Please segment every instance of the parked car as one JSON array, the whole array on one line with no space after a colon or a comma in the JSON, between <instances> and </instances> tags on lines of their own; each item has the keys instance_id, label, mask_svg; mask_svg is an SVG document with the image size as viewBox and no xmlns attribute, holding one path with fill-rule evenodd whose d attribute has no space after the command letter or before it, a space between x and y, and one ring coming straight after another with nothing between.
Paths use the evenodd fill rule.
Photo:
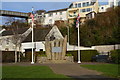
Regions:
<instances>
[{"instance_id":1,"label":"parked car","mask_svg":"<svg viewBox=\"0 0 120 80\"><path fill-rule=\"evenodd\" d=\"M109 62L110 60L109 59L109 55L97 55L92 57L92 61L101 62Z\"/></svg>"}]
</instances>

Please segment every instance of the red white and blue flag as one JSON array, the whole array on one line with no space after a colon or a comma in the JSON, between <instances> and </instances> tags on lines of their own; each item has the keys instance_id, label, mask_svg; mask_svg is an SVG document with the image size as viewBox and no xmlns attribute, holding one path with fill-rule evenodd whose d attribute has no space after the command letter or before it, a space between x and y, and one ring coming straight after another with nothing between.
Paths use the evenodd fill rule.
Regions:
<instances>
[{"instance_id":1,"label":"red white and blue flag","mask_svg":"<svg viewBox=\"0 0 120 80\"><path fill-rule=\"evenodd\" d=\"M34 21L34 15L32 10L32 14L31 12L30 16L32 20L33 23Z\"/></svg>"},{"instance_id":2,"label":"red white and blue flag","mask_svg":"<svg viewBox=\"0 0 120 80\"><path fill-rule=\"evenodd\" d=\"M76 24L77 29L79 26L80 15L79 13L77 19Z\"/></svg>"}]
</instances>

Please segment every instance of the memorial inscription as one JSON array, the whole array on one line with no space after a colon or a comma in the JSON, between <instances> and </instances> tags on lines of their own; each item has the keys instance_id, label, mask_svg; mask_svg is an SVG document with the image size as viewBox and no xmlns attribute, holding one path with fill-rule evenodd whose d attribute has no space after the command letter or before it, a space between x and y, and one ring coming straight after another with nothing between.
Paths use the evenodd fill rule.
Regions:
<instances>
[{"instance_id":1,"label":"memorial inscription","mask_svg":"<svg viewBox=\"0 0 120 80\"><path fill-rule=\"evenodd\" d=\"M62 48L60 47L52 47L52 53L55 53L53 52L58 53L62 52Z\"/></svg>"}]
</instances>

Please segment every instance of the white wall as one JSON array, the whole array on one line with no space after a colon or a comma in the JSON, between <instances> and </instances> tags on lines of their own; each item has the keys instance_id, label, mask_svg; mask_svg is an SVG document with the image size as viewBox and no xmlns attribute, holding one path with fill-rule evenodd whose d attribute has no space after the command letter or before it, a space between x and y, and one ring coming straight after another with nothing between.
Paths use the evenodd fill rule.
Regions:
<instances>
[{"instance_id":1,"label":"white wall","mask_svg":"<svg viewBox=\"0 0 120 80\"><path fill-rule=\"evenodd\" d=\"M42 50L45 51L44 41L40 41L42 42L34 42L34 44L33 48L35 48L35 51L40 51L40 49L44 49ZM30 42L25 42L27 43L22 43L21 50L21 52L25 52L25 49L32 49L32 43Z\"/></svg>"},{"instance_id":2,"label":"white wall","mask_svg":"<svg viewBox=\"0 0 120 80\"><path fill-rule=\"evenodd\" d=\"M14 45L12 40L13 40L12 36L1 36L0 39L0 50L3 51L15 51L15 43ZM17 51L19 51L19 47L17 47Z\"/></svg>"},{"instance_id":3,"label":"white wall","mask_svg":"<svg viewBox=\"0 0 120 80\"><path fill-rule=\"evenodd\" d=\"M80 49L81 50L94 50L94 48L88 47L82 47L82 46L78 48L78 46L73 45L69 45L67 42L67 51L72 51ZM45 42L46 41L42 41L40 42L34 42L34 45L35 51L40 51L40 49L44 49L42 50L45 51L45 44L44 46ZM28 43L22 43L21 50L23 52L25 52L25 49L32 49L32 43L30 42L26 42Z\"/></svg>"},{"instance_id":4,"label":"white wall","mask_svg":"<svg viewBox=\"0 0 120 80\"><path fill-rule=\"evenodd\" d=\"M118 6L118 3L120 0L108 0L108 4L112 7L113 6Z\"/></svg>"},{"instance_id":5,"label":"white wall","mask_svg":"<svg viewBox=\"0 0 120 80\"><path fill-rule=\"evenodd\" d=\"M53 23L57 20L61 20L62 17L62 20L67 20L67 11L59 11L59 12L55 12L47 13L45 15L45 22L44 23L45 25L50 24L55 24ZM48 15L52 13L53 15L51 17ZM63 12L62 13L62 15L60 15L60 12ZM50 22L50 18L52 21L53 22ZM57 13L57 14L56 15L56 13Z\"/></svg>"},{"instance_id":6,"label":"white wall","mask_svg":"<svg viewBox=\"0 0 120 80\"><path fill-rule=\"evenodd\" d=\"M120 49L120 44L116 44L118 45L105 45L93 46L91 47L93 48L99 52L102 53L106 53L111 51L112 50L116 49Z\"/></svg>"},{"instance_id":7,"label":"white wall","mask_svg":"<svg viewBox=\"0 0 120 80\"><path fill-rule=\"evenodd\" d=\"M108 5L100 5L99 8L99 12L106 12L109 7L110 9L110 6Z\"/></svg>"}]
</instances>

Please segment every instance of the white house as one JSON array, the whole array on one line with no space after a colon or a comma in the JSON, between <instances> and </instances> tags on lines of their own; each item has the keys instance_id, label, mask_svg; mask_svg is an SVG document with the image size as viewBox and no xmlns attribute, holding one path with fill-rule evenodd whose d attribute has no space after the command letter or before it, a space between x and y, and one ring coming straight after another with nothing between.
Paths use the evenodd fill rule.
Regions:
<instances>
[{"instance_id":1,"label":"white house","mask_svg":"<svg viewBox=\"0 0 120 80\"><path fill-rule=\"evenodd\" d=\"M39 29L39 32L35 31L38 32L34 34L36 35L36 36L34 37L38 39L35 39L33 49L34 47L35 51L45 51L45 37L50 35L53 34L54 34L54 37L55 35L58 40L60 36L62 39L63 37L61 33L57 27L55 25L51 30L47 29L49 30L42 30L40 31ZM23 42L21 47L21 51L24 52L27 50L31 50L32 48L32 44L31 39L30 36L31 38L30 33L24 42ZM67 42L67 51L72 51L80 49L81 50L92 50L95 49L90 47L86 47L80 46L78 49L78 46L73 45L69 45ZM42 36L40 35L37 36L37 35L35 34L42 34ZM42 33L45 32L44 35ZM50 39L52 39L51 37ZM28 40L29 38L30 40Z\"/></svg>"},{"instance_id":2,"label":"white house","mask_svg":"<svg viewBox=\"0 0 120 80\"><path fill-rule=\"evenodd\" d=\"M104 5L99 5L99 12L106 12L108 8L119 6L120 6L120 0L108 0L108 4Z\"/></svg>"},{"instance_id":3,"label":"white house","mask_svg":"<svg viewBox=\"0 0 120 80\"><path fill-rule=\"evenodd\" d=\"M32 29L30 27L29 29L28 28L24 29L14 30L19 34L17 35L12 34L15 33L11 31L13 30L7 30L3 32L2 31L2 36L0 36L0 50L3 51L15 51L15 46L18 45L19 45L20 45L23 40L28 36ZM19 46L17 48L17 50L18 52L20 47Z\"/></svg>"},{"instance_id":4,"label":"white house","mask_svg":"<svg viewBox=\"0 0 120 80\"><path fill-rule=\"evenodd\" d=\"M100 5L99 8L99 12L106 12L109 7L110 9L110 6L108 5Z\"/></svg>"},{"instance_id":5,"label":"white house","mask_svg":"<svg viewBox=\"0 0 120 80\"><path fill-rule=\"evenodd\" d=\"M45 18L44 25L53 24L56 22L54 21L61 20L66 21L67 19L67 8L64 9L54 10L46 12L45 14Z\"/></svg>"},{"instance_id":6,"label":"white house","mask_svg":"<svg viewBox=\"0 0 120 80\"><path fill-rule=\"evenodd\" d=\"M47 25L51 24L49 25L53 24L52 25L56 22L54 21L61 20L66 21L67 19L67 8L63 8L65 9L52 10L47 12L42 12L44 13L38 14L36 13L34 17L35 22L36 21L40 21L38 22L41 23L43 25ZM31 23L33 21L30 19L28 19L28 23Z\"/></svg>"},{"instance_id":7,"label":"white house","mask_svg":"<svg viewBox=\"0 0 120 80\"><path fill-rule=\"evenodd\" d=\"M110 7L115 6L120 6L120 0L108 0L108 5L110 5Z\"/></svg>"}]
</instances>

